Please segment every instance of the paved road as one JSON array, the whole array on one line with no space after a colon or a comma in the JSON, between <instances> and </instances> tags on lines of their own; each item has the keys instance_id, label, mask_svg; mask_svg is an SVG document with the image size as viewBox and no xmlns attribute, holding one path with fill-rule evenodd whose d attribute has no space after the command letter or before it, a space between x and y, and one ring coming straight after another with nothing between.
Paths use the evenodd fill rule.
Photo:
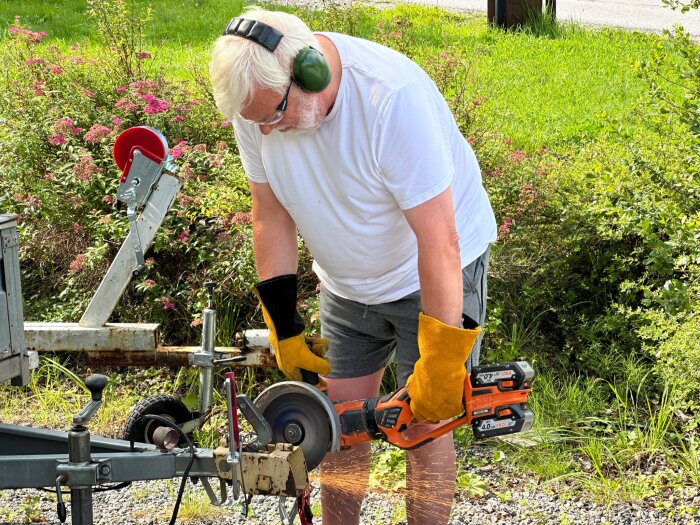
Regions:
<instances>
[{"instance_id":1,"label":"paved road","mask_svg":"<svg viewBox=\"0 0 700 525\"><path fill-rule=\"evenodd\" d=\"M664 6L661 0L557 0L557 17L563 21L573 21L585 25L614 26L653 32L659 32L663 29L669 29L676 24L682 25L696 40L700 39L700 10L691 10L683 15L679 10L674 11ZM411 2L451 9L481 11L486 11L487 0L401 0Z\"/></svg>"}]
</instances>

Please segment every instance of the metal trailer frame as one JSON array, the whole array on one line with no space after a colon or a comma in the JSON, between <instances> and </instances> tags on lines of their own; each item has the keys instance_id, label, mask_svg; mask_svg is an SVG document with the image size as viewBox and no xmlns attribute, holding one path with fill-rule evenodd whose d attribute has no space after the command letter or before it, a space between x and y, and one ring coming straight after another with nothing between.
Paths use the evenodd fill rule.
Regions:
<instances>
[{"instance_id":1,"label":"metal trailer frame","mask_svg":"<svg viewBox=\"0 0 700 525\"><path fill-rule=\"evenodd\" d=\"M67 512L62 500L61 486L70 488L72 525L93 525L92 495L94 486L143 480L170 479L175 477L199 479L213 505L220 505L226 498L231 484L234 498L238 499L240 482L246 506L248 496L255 494L280 496L282 501L287 497L300 497L308 488L308 474L301 447L271 443L272 432L250 399L244 395L232 397L235 387L232 374L227 374L227 414L230 430L236 417L236 402L259 438L242 449L236 434L236 445L232 446L232 434L215 449L196 448L186 435L204 424L211 410L214 367L236 363L245 366L269 366L274 363L267 339L268 331L253 331L240 337L241 348L215 348L216 313L212 306L213 285L207 286L210 302L204 313L202 347L186 347L184 352L177 352L179 365L192 365L200 368L200 404L198 416L180 426L157 415L145 415L158 421L151 444L91 436L86 425L100 407L107 377L91 376L84 381L93 398L73 419L73 426L67 433L0 423L0 489L55 487L58 499L57 510L61 523L67 519ZM19 265L17 219L14 215L0 214L0 383L9 380L17 387L29 383L29 371L38 365L38 351L66 350L116 354L135 352L144 364L158 364L160 345L157 324L107 324L108 319L127 285L144 268L144 256L180 188L165 140L155 129L140 128L137 135L157 133L162 140L166 157L158 163L148 155L142 155L139 141L127 144L130 160L120 180L119 199L127 204L130 232L108 270L79 323L24 323ZM219 478L219 491L213 490L209 482L212 477ZM180 436L188 442L188 449L176 448ZM123 136L135 137L130 128Z\"/></svg>"},{"instance_id":2,"label":"metal trailer frame","mask_svg":"<svg viewBox=\"0 0 700 525\"><path fill-rule=\"evenodd\" d=\"M0 490L7 489L52 487L56 485L57 472L62 469L72 471L68 486L91 486L106 483L146 480L169 479L182 476L190 459L188 451L181 450L165 453L155 445L135 442L132 447L129 441L90 436L90 450L91 460L87 464L71 465L68 451L69 433L0 423ZM218 477L213 457L213 449L197 449L195 451L195 460L188 476L195 477Z\"/></svg>"},{"instance_id":3,"label":"metal trailer frame","mask_svg":"<svg viewBox=\"0 0 700 525\"><path fill-rule=\"evenodd\" d=\"M197 448L188 440L188 449L176 448L179 432L183 435L203 425L211 408L213 367L247 358L243 356L223 356L215 350L216 313L210 302L204 312L205 322L202 347L190 355L192 363L200 368L200 416L179 427L153 415L162 425L155 429L152 444L91 436L86 425L102 405L102 392L108 383L105 376L90 376L85 382L93 398L73 419L72 429L65 432L0 423L0 489L55 487L58 500L57 513L61 523L67 519L67 510L62 498L62 487L69 487L71 496L71 524L76 525L93 525L93 487L121 488L121 483L182 477L198 479L213 505L220 505L226 500L231 484L235 500L239 498L239 481L243 491L243 505L247 505L247 497L255 494L280 496L280 516L285 512L284 499L299 496L308 488L308 474L301 447L270 443L272 435L269 427L248 397L242 394L233 399L232 374L225 384L227 396L227 415L231 429L236 404L252 425L258 439L250 449L230 450L224 438L217 449ZM23 320L16 224L16 216L0 215L0 365L0 381L11 380L14 385L26 385L29 380L29 371L38 361L37 353L25 349L22 326ZM243 340L261 347L267 346L267 331L251 331ZM295 505L284 520L292 524L296 510ZM209 478L218 478L217 491L210 484Z\"/></svg>"},{"instance_id":4,"label":"metal trailer frame","mask_svg":"<svg viewBox=\"0 0 700 525\"><path fill-rule=\"evenodd\" d=\"M23 308L18 251L19 239L17 228L16 216L7 214L0 214L0 382L11 380L12 384L18 386L27 384L29 380L29 370L37 365L38 359L36 352L28 352L25 347L23 323Z\"/></svg>"},{"instance_id":5,"label":"metal trailer frame","mask_svg":"<svg viewBox=\"0 0 700 525\"><path fill-rule=\"evenodd\" d=\"M97 410L101 402L101 389L93 395L93 401L74 420L74 425L69 433L0 423L0 489L56 487L59 493L61 484L71 489L72 521L73 525L88 525L92 523L92 487L100 484L183 477L192 458L189 451L178 449L167 451L154 445L92 436L84 425ZM38 364L38 355L25 347L22 298L18 249L17 217L13 215L0 214L0 383L9 379L14 386L23 386L29 382L29 371ZM213 450L196 448L188 476L206 478L218 476Z\"/></svg>"}]
</instances>

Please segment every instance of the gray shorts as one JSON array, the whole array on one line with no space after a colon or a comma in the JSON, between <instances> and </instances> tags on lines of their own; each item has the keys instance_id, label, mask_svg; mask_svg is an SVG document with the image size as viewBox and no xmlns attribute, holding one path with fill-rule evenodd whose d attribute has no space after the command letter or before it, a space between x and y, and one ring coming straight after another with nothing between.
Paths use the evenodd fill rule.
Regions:
<instances>
[{"instance_id":1,"label":"gray shorts","mask_svg":"<svg viewBox=\"0 0 700 525\"><path fill-rule=\"evenodd\" d=\"M328 356L332 369L331 378L351 378L369 375L385 367L394 355L397 365L397 382L399 386L404 385L419 355L417 342L418 316L421 309L420 290L393 302L375 305L367 305L339 297L330 292L322 286L320 296L321 335L329 339ZM488 248L479 258L463 268L463 312L483 326L486 310L488 261L490 252ZM467 364L468 370L479 362L481 336L475 344Z\"/></svg>"}]
</instances>

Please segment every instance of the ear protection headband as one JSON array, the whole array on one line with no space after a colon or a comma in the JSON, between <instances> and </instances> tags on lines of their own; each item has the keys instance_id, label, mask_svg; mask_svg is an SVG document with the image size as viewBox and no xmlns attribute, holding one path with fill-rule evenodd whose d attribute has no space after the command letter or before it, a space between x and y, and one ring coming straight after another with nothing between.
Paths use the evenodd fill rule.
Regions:
<instances>
[{"instance_id":1,"label":"ear protection headband","mask_svg":"<svg viewBox=\"0 0 700 525\"><path fill-rule=\"evenodd\" d=\"M291 78L302 89L307 92L316 93L326 88L331 79L330 69L323 55L317 50L311 47L307 47L300 50L294 58ZM237 17L232 19L224 31L224 35L234 35L248 39L264 47L273 53L284 35L276 29L262 22Z\"/></svg>"}]
</instances>

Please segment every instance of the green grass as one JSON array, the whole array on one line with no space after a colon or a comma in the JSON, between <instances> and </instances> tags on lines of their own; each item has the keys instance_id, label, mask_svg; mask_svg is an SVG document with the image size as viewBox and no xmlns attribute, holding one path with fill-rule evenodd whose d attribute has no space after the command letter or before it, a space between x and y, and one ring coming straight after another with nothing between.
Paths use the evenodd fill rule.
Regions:
<instances>
[{"instance_id":1,"label":"green grass","mask_svg":"<svg viewBox=\"0 0 700 525\"><path fill-rule=\"evenodd\" d=\"M152 45L164 43L166 47L207 43L219 36L229 19L239 13L244 3L242 0L180 0L171 2L164 0L126 0L130 5L134 5L139 10L145 10L150 6L153 11L153 19L146 30L146 36ZM70 42L96 38L94 21L87 16L87 0L58 0L54 2L46 0L0 0L0 29L6 29L17 15L35 31L44 31L54 38Z\"/></svg>"},{"instance_id":2,"label":"green grass","mask_svg":"<svg viewBox=\"0 0 700 525\"><path fill-rule=\"evenodd\" d=\"M570 25L558 26L556 31L546 24L533 24L529 31L505 33L487 26L485 15L459 15L432 8L401 5L390 9L356 8L349 11L330 9L323 13L301 12L314 29L349 30L364 38L376 37L378 24L389 26L397 21L405 21L397 46L409 45L419 63L447 47L463 50L469 62L468 95L472 98L485 97L480 114L492 129L499 130L517 146L532 150L575 142L596 136L608 117L628 115L644 91L645 85L634 75L632 63L649 55L657 38L646 34L610 29L596 30ZM135 2L141 9L150 4L153 9L153 18L145 30L146 45L156 52L158 64L166 68L170 77L185 78L191 64L206 65L210 47L229 18L239 13L243 3L239 1L203 0L196 2L155 0L151 2ZM86 1L64 0L59 5L41 0L24 0L21 6L7 0L0 2L0 28L8 27L15 15L21 15L25 24L34 30L48 33L48 42L67 45L73 42L97 41L94 21L86 15Z\"/></svg>"}]
</instances>

